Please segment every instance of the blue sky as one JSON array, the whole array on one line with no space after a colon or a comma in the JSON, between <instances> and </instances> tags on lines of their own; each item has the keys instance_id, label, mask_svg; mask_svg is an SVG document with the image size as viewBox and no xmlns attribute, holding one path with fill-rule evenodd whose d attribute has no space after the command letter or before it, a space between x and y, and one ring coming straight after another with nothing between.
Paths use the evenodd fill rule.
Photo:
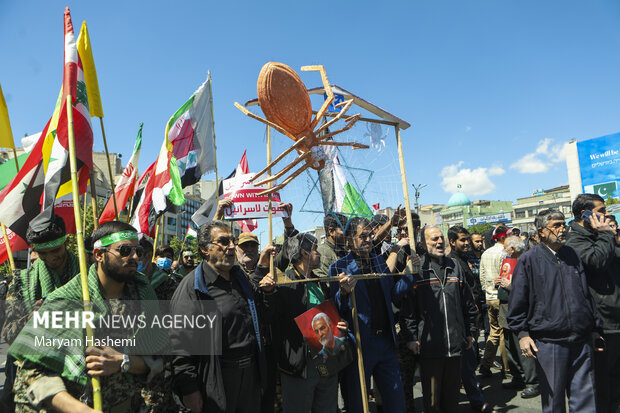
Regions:
<instances>
[{"instance_id":1,"label":"blue sky","mask_svg":"<svg viewBox=\"0 0 620 413\"><path fill-rule=\"evenodd\" d=\"M204 80L208 70L212 70L219 167L224 175L233 169L246 147L252 171L265 166L264 130L258 123L243 116L232 104L256 97L256 77L265 61L282 61L297 70L304 64L324 64L331 82L339 85L413 124L402 133L409 183L425 183L420 203L445 203L459 183L471 199L511 200L530 195L533 190L567 184L567 175L561 147L564 143L618 132L620 107L620 4L616 1L494 1L310 2L217 2L195 1L177 2L0 1L0 37L2 41L0 80L8 105L15 138L40 131L50 117L62 79L63 34L62 17L65 4L70 6L75 27L88 23L98 73L110 150L129 156L140 121L145 123L140 171L156 158L163 136L165 122ZM321 84L316 74L301 75L309 88ZM98 124L94 122L95 150L103 150ZM386 151L395 151L393 132L388 136Z\"/></svg>"}]
</instances>

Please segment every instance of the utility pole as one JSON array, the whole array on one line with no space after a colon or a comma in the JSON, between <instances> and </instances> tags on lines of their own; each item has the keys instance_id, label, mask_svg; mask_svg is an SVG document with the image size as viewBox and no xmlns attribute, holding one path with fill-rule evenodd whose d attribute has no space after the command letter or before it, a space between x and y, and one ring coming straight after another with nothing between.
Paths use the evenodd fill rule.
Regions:
<instances>
[{"instance_id":1,"label":"utility pole","mask_svg":"<svg viewBox=\"0 0 620 413\"><path fill-rule=\"evenodd\" d=\"M418 201L420 196L420 190L426 187L428 185L424 184L418 184L417 186L414 184L412 184L413 188L414 188L415 208L417 214L419 215L419 205Z\"/></svg>"}]
</instances>

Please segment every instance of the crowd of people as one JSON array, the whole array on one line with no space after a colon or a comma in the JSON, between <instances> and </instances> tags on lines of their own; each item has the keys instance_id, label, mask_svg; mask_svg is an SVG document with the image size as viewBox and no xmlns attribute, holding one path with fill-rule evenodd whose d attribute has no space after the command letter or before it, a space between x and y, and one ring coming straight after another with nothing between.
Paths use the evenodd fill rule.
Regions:
<instances>
[{"instance_id":1,"label":"crowd of people","mask_svg":"<svg viewBox=\"0 0 620 413\"><path fill-rule=\"evenodd\" d=\"M85 243L89 261L87 285L91 300L106 302L106 312L121 315L129 309L125 302L169 302L173 310L191 303L202 312L215 305L221 318L220 354L158 354L158 349L183 347L191 339L181 330L142 329L133 333L150 347L142 356L109 346L86 346L75 354L35 351L32 339L39 331L32 314L50 309L55 299L82 300L79 259L68 249L64 220L56 216L43 231L28 230L27 239L34 254L28 268L17 272L6 286L1 337L10 345L0 411L5 412L94 412L90 377L100 378L104 412L307 413L362 412L370 396L379 410L389 413L414 412L414 383L420 381L425 412L458 412L461 384L472 411L491 412L498 410L486 401L478 378L494 376L497 369L505 379L490 384L520 391L522 399L540 396L542 412L580 412L616 413L620 402L620 233L616 220L607 213L602 197L582 193L572 204L574 219L567 226L564 214L556 209L541 210L534 220L535 234L526 234L500 223L484 234L471 233L463 226L450 227L445 236L437 226L422 226L417 214L406 215L399 207L393 216L351 217L332 212L324 216L324 240L294 228L291 204L285 204L283 245L269 245L260 250L257 236L246 232L234 237L230 223L216 219L198 228L198 257L187 247L176 256L170 245L157 246L127 223L114 221L102 224ZM315 355L294 319L331 299L340 320L319 311L309 324L322 348ZM507 257L516 262L511 275L503 270ZM156 311L145 303L142 312ZM82 332L68 329L67 337Z\"/></svg>"}]
</instances>

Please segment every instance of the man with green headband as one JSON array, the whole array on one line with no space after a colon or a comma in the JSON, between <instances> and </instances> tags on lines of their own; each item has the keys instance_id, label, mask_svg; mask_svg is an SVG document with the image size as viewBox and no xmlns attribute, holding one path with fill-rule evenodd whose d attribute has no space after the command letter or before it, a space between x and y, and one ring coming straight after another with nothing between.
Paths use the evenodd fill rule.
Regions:
<instances>
[{"instance_id":1,"label":"man with green headband","mask_svg":"<svg viewBox=\"0 0 620 413\"><path fill-rule=\"evenodd\" d=\"M138 356L133 354L159 354L167 344L167 333L161 329L141 328L124 328L111 330L120 338L136 338L137 346L113 347L95 344L89 347L82 328L49 329L37 324L37 320L60 304L82 306L82 290L81 279L79 275L49 295L39 310L38 315L29 321L10 347L9 353L17 359L18 369L14 387L16 412L23 413L56 411L65 412L92 412L92 392L88 378L95 375L100 378L104 410L111 413L138 412L143 403L140 391L146 382L161 371L163 366L161 359L149 356ZM135 229L128 224L118 221L112 221L104 224L93 233L93 253L96 263L89 268L87 285L95 317L122 317L130 314L132 309L147 315L157 314L159 310L154 292L147 278L137 272L137 264L143 253ZM36 344L37 337L54 333L66 340L85 340L71 346L43 349ZM100 330L96 328L93 332L97 338Z\"/></svg>"},{"instance_id":2,"label":"man with green headband","mask_svg":"<svg viewBox=\"0 0 620 413\"><path fill-rule=\"evenodd\" d=\"M6 299L6 320L2 330L2 338L8 343L12 343L30 317L33 311L39 307L46 296L66 283L79 272L78 258L66 249L66 228L63 218L54 215L47 227L34 229L29 226L26 236L27 241L38 254L39 258L27 269L21 271L13 280L9 286ZM13 396L11 390L15 375L14 359L8 356L6 366L6 380L0 406L9 411L12 409L12 402Z\"/></svg>"}]
</instances>

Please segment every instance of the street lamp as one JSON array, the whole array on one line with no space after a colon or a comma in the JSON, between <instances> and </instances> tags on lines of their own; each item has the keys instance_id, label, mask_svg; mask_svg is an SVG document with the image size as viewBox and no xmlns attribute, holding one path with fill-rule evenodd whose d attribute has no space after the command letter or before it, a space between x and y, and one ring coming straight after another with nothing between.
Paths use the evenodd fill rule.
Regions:
<instances>
[{"instance_id":1,"label":"street lamp","mask_svg":"<svg viewBox=\"0 0 620 413\"><path fill-rule=\"evenodd\" d=\"M414 190L415 206L416 212L419 216L419 205L418 201L420 196L420 190L426 187L428 185L424 184L418 184L417 186L414 184L412 184Z\"/></svg>"}]
</instances>

